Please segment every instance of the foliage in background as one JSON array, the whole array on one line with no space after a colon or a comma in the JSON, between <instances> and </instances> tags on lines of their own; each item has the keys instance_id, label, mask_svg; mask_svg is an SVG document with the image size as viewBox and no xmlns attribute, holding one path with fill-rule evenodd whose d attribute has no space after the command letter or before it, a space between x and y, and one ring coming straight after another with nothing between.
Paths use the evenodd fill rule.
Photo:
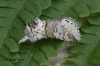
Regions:
<instances>
[{"instance_id":1,"label":"foliage in background","mask_svg":"<svg viewBox=\"0 0 100 66\"><path fill-rule=\"evenodd\" d=\"M99 64L100 58L100 0L0 0L0 66L44 66L47 64L49 56L50 57L56 57L57 55L56 50L60 48L63 44L63 41L54 39L44 39L37 42L32 43L28 41L20 45L18 45L19 40L24 36L24 29L26 24L31 21L35 19L34 18L38 17L44 20L44 19L48 19L64 17L71 17L77 20L82 25L81 30L80 28L82 34L82 38L78 43L78 45L74 46L72 46L69 50L73 55L67 58L65 63L61 64L61 66L100 66L100 62Z\"/></svg>"}]
</instances>

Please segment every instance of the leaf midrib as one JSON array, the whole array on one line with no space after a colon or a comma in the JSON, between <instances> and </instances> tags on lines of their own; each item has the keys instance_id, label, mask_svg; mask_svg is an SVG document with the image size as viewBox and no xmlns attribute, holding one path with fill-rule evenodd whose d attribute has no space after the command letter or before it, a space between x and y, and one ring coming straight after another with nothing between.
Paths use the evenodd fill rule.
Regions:
<instances>
[{"instance_id":1,"label":"leaf midrib","mask_svg":"<svg viewBox=\"0 0 100 66\"><path fill-rule=\"evenodd\" d=\"M20 10L26 1L27 0L23 0L25 1L21 1L23 2L19 4L21 5L17 4L20 5L14 10L17 11L13 13L15 13L9 21L9 24L7 28L6 29L4 37L1 39L0 50L2 46L5 38L6 38L8 32L13 22L13 21Z\"/></svg>"},{"instance_id":2,"label":"leaf midrib","mask_svg":"<svg viewBox=\"0 0 100 66\"><path fill-rule=\"evenodd\" d=\"M24 66L28 66L28 64L30 60L33 56L34 53L38 46L38 44L35 44L33 49L31 51L28 57L28 59L27 59L25 64L24 65ZM32 56L31 57L31 55L32 55Z\"/></svg>"}]
</instances>

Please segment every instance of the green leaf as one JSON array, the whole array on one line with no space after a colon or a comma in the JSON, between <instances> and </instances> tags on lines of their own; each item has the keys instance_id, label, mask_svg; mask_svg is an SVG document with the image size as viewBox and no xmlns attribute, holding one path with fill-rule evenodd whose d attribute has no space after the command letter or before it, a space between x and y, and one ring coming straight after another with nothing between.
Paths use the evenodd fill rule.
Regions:
<instances>
[{"instance_id":1,"label":"green leaf","mask_svg":"<svg viewBox=\"0 0 100 66\"><path fill-rule=\"evenodd\" d=\"M70 64L72 66L76 64L76 66L95 66L95 65L99 66L100 65L99 62L98 57L99 59L99 55L98 52L100 51L98 51L100 47L99 48L99 44L100 42L98 42L100 38L99 37L99 33L100 35L99 31L100 33L99 28L100 26L89 26L85 28L82 28L83 33L84 32L89 34L82 34L82 39L79 41L81 44L74 46L73 46L68 50L72 53L75 53L73 55L67 58L67 60L72 62L74 62ZM69 66L69 64L70 63L65 63L66 66Z\"/></svg>"},{"instance_id":2,"label":"green leaf","mask_svg":"<svg viewBox=\"0 0 100 66\"><path fill-rule=\"evenodd\" d=\"M85 17L89 16L90 13L100 12L100 7L98 7L96 6L100 6L100 1L98 0L93 1L95 0L85 0L81 1L82 0L79 1L72 5L74 6L71 7L67 10L66 10L65 14L62 15L65 16L70 17L68 16L75 18L76 20L80 19L77 17Z\"/></svg>"},{"instance_id":3,"label":"green leaf","mask_svg":"<svg viewBox=\"0 0 100 66\"><path fill-rule=\"evenodd\" d=\"M88 17L88 20L90 24L96 25L100 25L100 17Z\"/></svg>"},{"instance_id":4,"label":"green leaf","mask_svg":"<svg viewBox=\"0 0 100 66\"><path fill-rule=\"evenodd\" d=\"M69 9L63 14L63 17L71 17L77 20L78 22L78 19L79 21L78 16L73 10Z\"/></svg>"},{"instance_id":5,"label":"green leaf","mask_svg":"<svg viewBox=\"0 0 100 66\"><path fill-rule=\"evenodd\" d=\"M89 11L88 7L82 2L78 2L75 4L76 5L72 7L72 9L79 17L83 17L88 16L90 12ZM82 8L83 8L83 9L82 10Z\"/></svg>"},{"instance_id":6,"label":"green leaf","mask_svg":"<svg viewBox=\"0 0 100 66\"><path fill-rule=\"evenodd\" d=\"M51 43L47 43L49 44L45 43L45 45L41 46L40 48L43 53L46 53L44 54L48 57L56 57L57 55L55 50L52 46Z\"/></svg>"},{"instance_id":7,"label":"green leaf","mask_svg":"<svg viewBox=\"0 0 100 66\"><path fill-rule=\"evenodd\" d=\"M26 2L23 7L24 8L21 8L17 16L17 18L24 22L26 24L31 21L35 18L40 16L41 12L42 12L41 7L39 4L40 3L38 3L33 0L28 0L30 1L26 1ZM33 10L33 8L34 8L34 9Z\"/></svg>"},{"instance_id":8,"label":"green leaf","mask_svg":"<svg viewBox=\"0 0 100 66\"><path fill-rule=\"evenodd\" d=\"M4 40L13 22L14 18L16 15L19 9L17 9L19 4L20 5L21 5L20 2L21 1L1 1L0 4L1 8L0 6L0 26L3 28L0 28L1 29L0 34L1 34L0 37L0 41L1 39L0 44L0 49L2 47ZM7 5L12 3L14 3L14 5L13 6L9 5ZM7 4L5 3L9 3ZM3 24L4 23L6 24Z\"/></svg>"},{"instance_id":9,"label":"green leaf","mask_svg":"<svg viewBox=\"0 0 100 66\"><path fill-rule=\"evenodd\" d=\"M99 41L94 50L91 54L88 60L87 61L87 65L85 66L92 65L92 66L95 65L99 66L100 65L99 61L100 57L100 49L99 51L100 45L100 41Z\"/></svg>"},{"instance_id":10,"label":"green leaf","mask_svg":"<svg viewBox=\"0 0 100 66\"><path fill-rule=\"evenodd\" d=\"M100 6L100 1L98 0L93 1L95 0L83 0L83 3L86 4L89 9L91 13L98 12L100 11L100 7L96 7L99 6Z\"/></svg>"},{"instance_id":11,"label":"green leaf","mask_svg":"<svg viewBox=\"0 0 100 66\"><path fill-rule=\"evenodd\" d=\"M36 0L36 2L38 2L41 6L42 9L44 9L48 8L51 4L51 0Z\"/></svg>"},{"instance_id":12,"label":"green leaf","mask_svg":"<svg viewBox=\"0 0 100 66\"><path fill-rule=\"evenodd\" d=\"M20 49L19 48L16 42L14 42L16 41L11 38L6 38L4 45L8 48L10 52L16 52Z\"/></svg>"},{"instance_id":13,"label":"green leaf","mask_svg":"<svg viewBox=\"0 0 100 66\"><path fill-rule=\"evenodd\" d=\"M57 39L51 39L51 40L49 39L50 42L57 51L63 45L64 41L61 40L57 40ZM52 41L51 41L52 40Z\"/></svg>"},{"instance_id":14,"label":"green leaf","mask_svg":"<svg viewBox=\"0 0 100 66\"><path fill-rule=\"evenodd\" d=\"M94 35L86 34L82 34L82 39L78 42L88 44L96 44L98 41L99 40L98 36Z\"/></svg>"},{"instance_id":15,"label":"green leaf","mask_svg":"<svg viewBox=\"0 0 100 66\"><path fill-rule=\"evenodd\" d=\"M99 39L100 37L100 26L88 26L90 27L83 28L82 31L84 31L86 33L98 35Z\"/></svg>"},{"instance_id":16,"label":"green leaf","mask_svg":"<svg viewBox=\"0 0 100 66\"><path fill-rule=\"evenodd\" d=\"M39 66L46 65L48 61L49 56L50 57L54 57L58 55L57 54L55 47L56 49L57 45L59 45L59 44L58 42L56 46L55 46L52 45L51 42L55 42L55 43L57 42L53 40L43 39L45 40L41 40L35 43L26 43L28 44L25 43L20 46L20 48L19 52L22 60L23 59L25 60L20 63L21 62L19 62L14 65L19 66L26 66L31 65L31 62L33 66L35 64L37 66L41 65ZM60 43L63 41L59 41Z\"/></svg>"},{"instance_id":17,"label":"green leaf","mask_svg":"<svg viewBox=\"0 0 100 66\"><path fill-rule=\"evenodd\" d=\"M84 58L81 58L85 56L82 54L75 54L71 56L66 58L68 61L74 61L75 64L80 65L81 63L81 61L82 63ZM76 60L77 59L79 60Z\"/></svg>"},{"instance_id":18,"label":"green leaf","mask_svg":"<svg viewBox=\"0 0 100 66\"><path fill-rule=\"evenodd\" d=\"M83 54L78 55L80 54L74 54L74 55L67 58L67 60L71 61L75 61L72 63L77 64L77 66L92 66L96 65L99 66L100 65L99 61L100 57L100 52L99 54L100 50L99 52L100 44L99 46L100 42L100 40L97 44L93 44L85 46L82 52ZM75 48L74 50L76 50ZM79 49L79 51L80 51L80 50Z\"/></svg>"},{"instance_id":19,"label":"green leaf","mask_svg":"<svg viewBox=\"0 0 100 66\"><path fill-rule=\"evenodd\" d=\"M20 39L24 36L24 29L26 24L24 23L27 23L34 19L35 18L40 16L42 11L41 6L39 5L40 4L32 0L16 0L18 1L14 0L8 0L10 1L6 0L2 0L1 2L0 0L0 58L1 56L8 59L12 60L14 61L5 62L7 61L3 62L9 64L8 66L12 66L13 65L12 63L18 62L17 59L20 58L18 53L17 52L19 49L18 43ZM0 66L2 66L3 63L1 63ZM26 22L25 20L26 17ZM6 64L4 65L6 66Z\"/></svg>"},{"instance_id":20,"label":"green leaf","mask_svg":"<svg viewBox=\"0 0 100 66\"><path fill-rule=\"evenodd\" d=\"M52 0L52 3L50 7L44 10L43 10L42 14L40 18L43 19L57 18L61 17L64 13L64 11L65 13L67 9L68 10L72 5L73 4L79 0ZM66 7L65 8L65 6L66 6Z\"/></svg>"},{"instance_id":21,"label":"green leaf","mask_svg":"<svg viewBox=\"0 0 100 66\"><path fill-rule=\"evenodd\" d=\"M72 53L80 53L84 50L87 45L75 45L77 46L73 46L69 48L69 51Z\"/></svg>"},{"instance_id":22,"label":"green leaf","mask_svg":"<svg viewBox=\"0 0 100 66\"><path fill-rule=\"evenodd\" d=\"M98 58L99 60L100 55L98 53L100 52L98 51L100 47L99 44L99 42L98 42L100 38L99 37L100 32L99 29L100 31L99 27L100 27L99 25L100 21L99 17L99 13L95 13L97 14L93 17L89 16L90 13L100 12L100 7L96 7L100 5L100 1L99 0L93 1L95 0L83 0L85 1L78 2L68 10L67 10L63 16L67 16L67 17L69 16L74 18L78 21L80 17L87 17L87 19L86 21L86 18L81 18L84 19L80 21L82 21L82 27L86 25L87 20L88 20L90 24L94 25L98 25L97 26L93 26L87 25L89 26L81 29L81 30L87 34L82 34L82 39L79 41L81 44L74 46L73 46L68 50L72 53L74 53L73 55L67 58L67 62L64 64L62 65L67 66L99 66L100 64ZM68 61L71 62L73 63L68 63Z\"/></svg>"},{"instance_id":23,"label":"green leaf","mask_svg":"<svg viewBox=\"0 0 100 66\"><path fill-rule=\"evenodd\" d=\"M14 66L10 61L0 56L0 66L9 66L7 65L11 66Z\"/></svg>"},{"instance_id":24,"label":"green leaf","mask_svg":"<svg viewBox=\"0 0 100 66\"><path fill-rule=\"evenodd\" d=\"M15 53L9 52L7 48L6 47L2 47L0 51L0 56L4 57L5 58L13 60L14 59L20 58L19 54L17 53ZM14 61L10 61L13 62L18 62L16 60ZM6 61L6 60L5 59L5 61Z\"/></svg>"},{"instance_id":25,"label":"green leaf","mask_svg":"<svg viewBox=\"0 0 100 66\"><path fill-rule=\"evenodd\" d=\"M47 63L47 59L44 54L41 50L36 50L34 54L33 53L33 58L37 63L38 61L39 65L46 65Z\"/></svg>"},{"instance_id":26,"label":"green leaf","mask_svg":"<svg viewBox=\"0 0 100 66\"><path fill-rule=\"evenodd\" d=\"M47 39L38 41L33 43L27 42L24 43L19 46L18 45L19 40L24 36L24 33L25 25L29 22L39 17L42 19L46 20L47 19L63 17L71 17L78 21L79 22L82 22L82 26L84 26L84 21L85 21L88 22L93 25L92 26L88 25L88 27L80 29L87 34L83 34L82 32L82 38L79 42L77 46L74 46L69 49L70 52L74 55L67 58L65 58L69 61L61 65L64 66L100 66L99 59L100 58L99 51L100 45L99 47L100 42L97 42L100 40L99 35L100 31L99 30L100 20L99 16L100 8L100 1L98 0L1 0L0 3L0 66L44 66L47 64L49 56L50 57L56 57L57 55L57 54L56 50L60 48L63 44L63 41L52 39ZM95 17L89 17L92 16L88 14L93 13L99 14L94 16L97 16ZM14 61L1 60L4 58L9 59ZM80 17L84 20L82 20L80 21ZM86 18L82 18L83 17L88 17ZM98 25L96 26L95 27L94 25ZM88 21L87 21L86 21L87 18ZM20 58L19 56L20 54ZM99 13L96 13L97 12Z\"/></svg>"}]
</instances>

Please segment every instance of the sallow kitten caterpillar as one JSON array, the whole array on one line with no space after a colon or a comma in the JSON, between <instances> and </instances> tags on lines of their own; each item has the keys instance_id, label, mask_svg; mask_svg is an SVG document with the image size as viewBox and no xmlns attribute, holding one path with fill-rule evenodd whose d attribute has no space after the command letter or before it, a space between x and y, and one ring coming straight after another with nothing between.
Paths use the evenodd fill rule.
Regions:
<instances>
[{"instance_id":1,"label":"sallow kitten caterpillar","mask_svg":"<svg viewBox=\"0 0 100 66\"><path fill-rule=\"evenodd\" d=\"M19 44L25 42L26 40L30 40L32 42L39 40L43 38L49 38L47 37L52 38L63 40L66 41L79 41L81 39L81 35L79 30L80 26L76 21L76 20L73 19L69 17L64 17L62 18L47 20L45 20L43 21L38 18L35 19L27 24L25 30L25 35L19 42Z\"/></svg>"}]
</instances>

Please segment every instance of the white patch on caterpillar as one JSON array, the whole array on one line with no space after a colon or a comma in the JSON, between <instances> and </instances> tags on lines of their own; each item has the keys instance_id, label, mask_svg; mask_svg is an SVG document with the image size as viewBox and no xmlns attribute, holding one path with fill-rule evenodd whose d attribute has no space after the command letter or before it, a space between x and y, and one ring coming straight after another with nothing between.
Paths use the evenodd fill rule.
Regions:
<instances>
[{"instance_id":1,"label":"white patch on caterpillar","mask_svg":"<svg viewBox=\"0 0 100 66\"><path fill-rule=\"evenodd\" d=\"M25 37L20 40L19 43L19 44L25 42L26 40L30 40L32 42L39 40L43 38L47 38L45 36L45 29L44 31L45 26L45 22L41 21L40 19L36 18L35 20L30 22L26 25L25 31L24 34L25 32ZM27 35L27 39L26 37Z\"/></svg>"},{"instance_id":2,"label":"white patch on caterpillar","mask_svg":"<svg viewBox=\"0 0 100 66\"><path fill-rule=\"evenodd\" d=\"M80 26L75 20L69 17L65 17L63 18L54 19L42 21L38 18L35 19L27 24L25 30L25 34L24 38L22 38L19 42L19 44L25 42L26 40L30 40L32 42L39 40L43 38L49 38L47 37L52 38L68 41L79 41L81 39L81 35L79 30Z\"/></svg>"}]
</instances>

